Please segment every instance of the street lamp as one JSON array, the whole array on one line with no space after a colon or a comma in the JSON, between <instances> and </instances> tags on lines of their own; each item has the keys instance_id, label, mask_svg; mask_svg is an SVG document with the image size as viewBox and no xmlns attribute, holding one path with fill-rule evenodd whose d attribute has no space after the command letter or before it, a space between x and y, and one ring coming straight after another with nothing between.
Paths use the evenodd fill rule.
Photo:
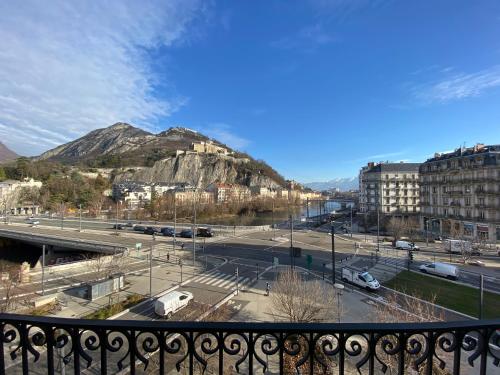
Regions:
<instances>
[{"instance_id":1,"label":"street lamp","mask_svg":"<svg viewBox=\"0 0 500 375\"><path fill-rule=\"evenodd\" d=\"M80 202L79 207L79 232L83 231L82 230L82 205Z\"/></svg>"},{"instance_id":2,"label":"street lamp","mask_svg":"<svg viewBox=\"0 0 500 375\"><path fill-rule=\"evenodd\" d=\"M338 323L342 322L341 321L341 297L343 293L344 287L344 285L339 283L335 283L334 286L336 290L337 296L337 307Z\"/></svg>"},{"instance_id":3,"label":"street lamp","mask_svg":"<svg viewBox=\"0 0 500 375\"><path fill-rule=\"evenodd\" d=\"M290 250L291 264L291 268L294 268L294 256L293 237L293 219L291 214L289 215L290 225Z\"/></svg>"},{"instance_id":4,"label":"street lamp","mask_svg":"<svg viewBox=\"0 0 500 375\"><path fill-rule=\"evenodd\" d=\"M332 253L332 282L334 285L336 276L335 263L335 231L334 220L332 220L331 223L331 233L332 241L331 245Z\"/></svg>"}]
</instances>

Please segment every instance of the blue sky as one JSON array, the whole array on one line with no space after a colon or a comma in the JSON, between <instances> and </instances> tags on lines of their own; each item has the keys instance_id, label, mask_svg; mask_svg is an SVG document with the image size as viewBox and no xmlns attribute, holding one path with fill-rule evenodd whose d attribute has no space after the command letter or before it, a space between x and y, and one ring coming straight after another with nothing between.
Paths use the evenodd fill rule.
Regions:
<instances>
[{"instance_id":1,"label":"blue sky","mask_svg":"<svg viewBox=\"0 0 500 375\"><path fill-rule=\"evenodd\" d=\"M183 1L71 2L0 2L0 15L0 139L21 154L33 155L80 136L93 129L125 121L156 132L177 124L198 130L265 160L286 177L306 182L353 176L368 161L422 161L437 151L451 150L463 144L500 143L500 1L311 0L297 1Z\"/></svg>"}]
</instances>

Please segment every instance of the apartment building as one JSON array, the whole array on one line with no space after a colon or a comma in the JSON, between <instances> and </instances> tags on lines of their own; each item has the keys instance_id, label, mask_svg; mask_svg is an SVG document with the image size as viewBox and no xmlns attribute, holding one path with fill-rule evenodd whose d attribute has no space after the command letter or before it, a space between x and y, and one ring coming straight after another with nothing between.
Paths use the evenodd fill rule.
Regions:
<instances>
[{"instance_id":1,"label":"apartment building","mask_svg":"<svg viewBox=\"0 0 500 375\"><path fill-rule=\"evenodd\" d=\"M421 199L421 227L433 232L456 237L463 237L491 242L500 241L500 145L489 145L478 144L473 147L467 148L459 148L453 152L438 154L421 165L420 169Z\"/></svg>"},{"instance_id":2,"label":"apartment building","mask_svg":"<svg viewBox=\"0 0 500 375\"><path fill-rule=\"evenodd\" d=\"M418 214L419 210L419 163L382 163L376 164L372 162L361 168L359 176L359 200L360 212L377 212L378 209L380 214L391 215L405 215Z\"/></svg>"},{"instance_id":3,"label":"apartment building","mask_svg":"<svg viewBox=\"0 0 500 375\"><path fill-rule=\"evenodd\" d=\"M152 184L148 183L139 182L133 181L127 181L119 183L113 185L112 196L115 201L121 201L129 208L137 208L142 206L146 203L151 201L152 195Z\"/></svg>"},{"instance_id":4,"label":"apartment building","mask_svg":"<svg viewBox=\"0 0 500 375\"><path fill-rule=\"evenodd\" d=\"M214 198L215 202L219 203L228 202L234 202L247 201L251 199L251 190L246 186L234 184L215 183L209 185L206 190L214 194Z\"/></svg>"}]
</instances>

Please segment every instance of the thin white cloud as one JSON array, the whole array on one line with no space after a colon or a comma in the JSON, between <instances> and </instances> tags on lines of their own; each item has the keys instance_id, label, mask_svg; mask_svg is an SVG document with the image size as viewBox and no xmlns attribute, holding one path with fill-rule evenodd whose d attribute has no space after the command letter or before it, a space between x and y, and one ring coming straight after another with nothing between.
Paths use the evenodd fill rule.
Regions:
<instances>
[{"instance_id":1,"label":"thin white cloud","mask_svg":"<svg viewBox=\"0 0 500 375\"><path fill-rule=\"evenodd\" d=\"M332 17L339 19L344 19L356 12L359 12L360 10L369 8L374 9L391 1L389 0L309 0L309 2L316 11L318 16L325 17L325 16Z\"/></svg>"},{"instance_id":2,"label":"thin white cloud","mask_svg":"<svg viewBox=\"0 0 500 375\"><path fill-rule=\"evenodd\" d=\"M211 138L223 143L237 150L244 150L250 143L250 141L242 137L235 134L231 126L227 124L223 123L214 123L206 126L202 127L199 131L204 134Z\"/></svg>"},{"instance_id":3,"label":"thin white cloud","mask_svg":"<svg viewBox=\"0 0 500 375\"><path fill-rule=\"evenodd\" d=\"M279 49L290 50L292 49L307 52L313 51L322 46L336 41L337 39L333 34L325 30L325 28L320 22L315 24L304 27L294 34L286 36L271 42L271 46Z\"/></svg>"},{"instance_id":4,"label":"thin white cloud","mask_svg":"<svg viewBox=\"0 0 500 375\"><path fill-rule=\"evenodd\" d=\"M454 74L437 82L416 86L412 89L416 97L421 100L428 103L437 102L446 102L480 96L483 92L500 86L500 65L498 65L473 73L462 73Z\"/></svg>"},{"instance_id":5,"label":"thin white cloud","mask_svg":"<svg viewBox=\"0 0 500 375\"><path fill-rule=\"evenodd\" d=\"M159 97L157 88L162 78L151 70L149 52L160 47L168 47L189 39L191 25L196 18L203 16L204 8L199 0L103 2L71 1L58 0L43 2L33 0L21 3L5 1L0 3L0 106L0 134L21 153L32 155L82 135L91 130L121 121L131 122L146 127L150 123L170 114L184 104L187 99L174 93L168 97Z\"/></svg>"}]
</instances>

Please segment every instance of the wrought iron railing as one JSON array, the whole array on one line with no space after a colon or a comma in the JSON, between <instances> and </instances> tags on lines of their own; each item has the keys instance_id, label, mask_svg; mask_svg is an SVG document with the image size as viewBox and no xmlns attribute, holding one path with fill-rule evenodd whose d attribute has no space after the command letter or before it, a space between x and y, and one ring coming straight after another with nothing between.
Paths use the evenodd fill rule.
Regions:
<instances>
[{"instance_id":1,"label":"wrought iron railing","mask_svg":"<svg viewBox=\"0 0 500 375\"><path fill-rule=\"evenodd\" d=\"M475 373L483 375L497 373L500 362L500 320L456 322L377 324L317 324L174 322L83 320L0 314L1 333L0 373L52 374L61 372L80 374L90 367L91 373L143 373L224 374L228 373L257 374L338 374L356 373L365 374L391 373L450 374L467 374L473 365L476 369Z\"/></svg>"}]
</instances>

